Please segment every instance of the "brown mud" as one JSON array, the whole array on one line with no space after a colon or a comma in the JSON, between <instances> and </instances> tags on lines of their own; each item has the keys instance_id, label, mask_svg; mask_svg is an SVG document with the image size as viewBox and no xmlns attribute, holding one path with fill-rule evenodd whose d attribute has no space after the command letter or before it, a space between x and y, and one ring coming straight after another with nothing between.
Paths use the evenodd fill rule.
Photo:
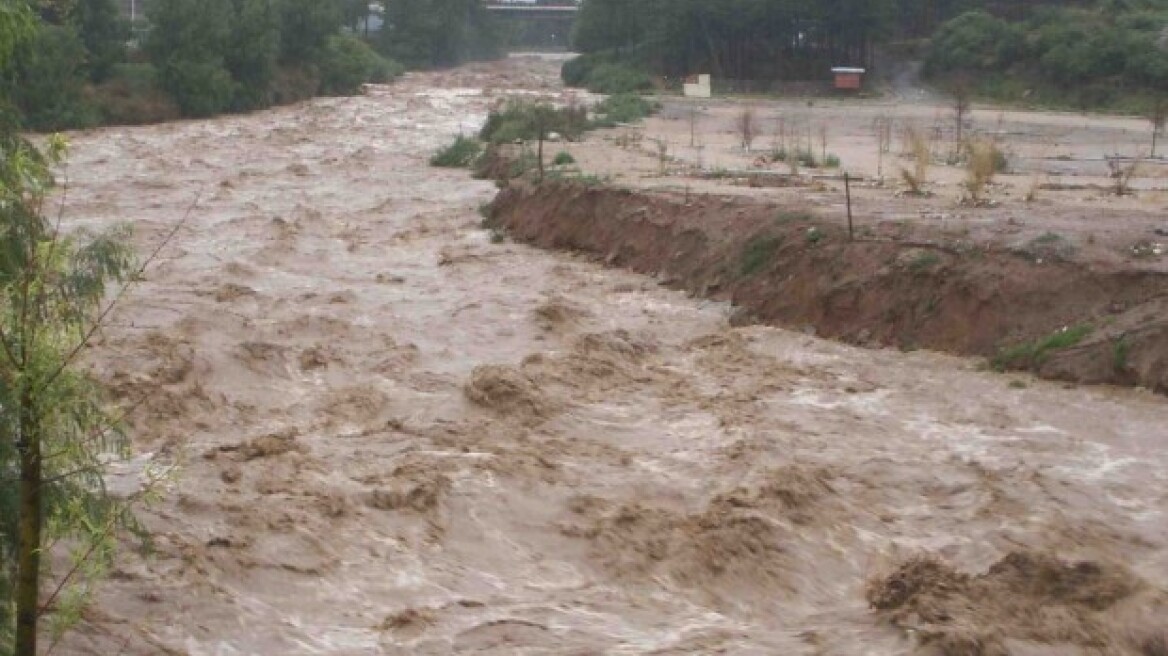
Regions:
<instances>
[{"instance_id":1,"label":"brown mud","mask_svg":"<svg viewBox=\"0 0 1168 656\"><path fill-rule=\"evenodd\" d=\"M735 324L763 323L813 331L818 335L864 346L929 349L994 358L1005 368L1029 367L1043 377L1082 383L1117 383L1168 392L1168 274L1091 260L1091 253L1061 254L1055 244L1033 243L1023 248L964 241L918 228L911 233L849 238L846 228L794 206L775 205L751 199L657 193L556 182L534 185L517 182L506 187L491 205L488 225L504 228L518 240L547 248L578 250L601 258L605 263L655 275L660 282L698 296L731 301L736 308ZM1031 349L1067 330L1090 330L1080 341L1062 348Z\"/></svg>"}]
</instances>

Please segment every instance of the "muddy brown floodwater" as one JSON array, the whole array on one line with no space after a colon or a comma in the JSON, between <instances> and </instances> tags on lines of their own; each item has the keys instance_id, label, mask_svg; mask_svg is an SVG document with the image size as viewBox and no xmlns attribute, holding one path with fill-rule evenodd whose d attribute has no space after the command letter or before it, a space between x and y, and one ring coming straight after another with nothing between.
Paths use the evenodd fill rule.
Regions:
<instances>
[{"instance_id":1,"label":"muddy brown floodwater","mask_svg":"<svg viewBox=\"0 0 1168 656\"><path fill-rule=\"evenodd\" d=\"M358 98L328 99L251 115L75 135L67 213L77 227L131 220L144 251L179 220L197 192L199 205L92 352L96 368L124 400L148 396L130 422L137 456L117 480L124 488L145 463L179 465L161 500L140 514L156 545L151 558L124 553L82 625L56 652L77 654L908 654L1160 654L1168 619L1168 451L1168 402L1136 390L1077 388L979 371L975 361L922 352L859 349L772 327L728 328L728 308L661 288L655 281L579 258L496 241L479 228L478 206L492 199L494 186L425 163L435 148L481 121L492 98L513 89L559 93L554 61L516 59L443 73L417 74Z\"/></svg>"}]
</instances>

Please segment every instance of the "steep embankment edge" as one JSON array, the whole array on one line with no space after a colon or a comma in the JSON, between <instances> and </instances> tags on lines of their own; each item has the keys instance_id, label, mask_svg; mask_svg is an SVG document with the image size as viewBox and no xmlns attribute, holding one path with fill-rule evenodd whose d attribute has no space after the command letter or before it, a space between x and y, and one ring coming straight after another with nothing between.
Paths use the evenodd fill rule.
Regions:
<instances>
[{"instance_id":1,"label":"steep embankment edge","mask_svg":"<svg viewBox=\"0 0 1168 656\"><path fill-rule=\"evenodd\" d=\"M690 201L674 196L561 182L534 185L512 181L498 195L488 210L486 225L507 230L517 240L545 248L588 252L610 264L657 276L665 283L707 297L731 300L736 308L733 323L759 322L802 329L810 326L821 336L862 345L922 348L986 357L1000 369L1031 369L1042 377L1085 383L1137 385L1168 393L1168 276L1156 272L1096 269L1086 263L1004 249L964 248L889 240L848 240L845 232L797 208L707 196Z\"/></svg>"}]
</instances>

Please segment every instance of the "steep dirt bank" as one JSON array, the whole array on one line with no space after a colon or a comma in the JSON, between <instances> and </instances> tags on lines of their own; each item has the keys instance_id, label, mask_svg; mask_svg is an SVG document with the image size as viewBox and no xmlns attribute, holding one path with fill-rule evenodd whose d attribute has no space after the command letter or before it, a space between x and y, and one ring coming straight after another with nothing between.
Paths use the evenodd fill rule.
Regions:
<instances>
[{"instance_id":1,"label":"steep dirt bank","mask_svg":"<svg viewBox=\"0 0 1168 656\"><path fill-rule=\"evenodd\" d=\"M488 225L505 228L518 239L543 247L578 250L596 254L607 263L657 275L663 283L716 299L730 299L736 307L735 323L761 322L811 330L823 336L863 345L922 348L985 356L1001 368L1030 368L1045 377L1087 383L1119 383L1168 392L1168 276L1158 272L1120 268L1092 259L1090 251L1068 254L1057 239L1036 240L1021 248L980 244L889 232L848 241L846 229L798 208L707 195L695 198L556 182L541 185L511 184L491 204Z\"/></svg>"}]
</instances>

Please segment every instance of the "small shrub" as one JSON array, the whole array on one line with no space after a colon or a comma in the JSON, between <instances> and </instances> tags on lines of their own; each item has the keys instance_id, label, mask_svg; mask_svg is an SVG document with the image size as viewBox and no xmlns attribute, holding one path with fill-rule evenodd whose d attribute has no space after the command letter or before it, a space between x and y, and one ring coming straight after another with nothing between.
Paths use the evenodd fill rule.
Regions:
<instances>
[{"instance_id":1,"label":"small shrub","mask_svg":"<svg viewBox=\"0 0 1168 656\"><path fill-rule=\"evenodd\" d=\"M1130 181L1136 174L1139 164L1139 160L1134 158L1126 162L1123 158L1117 156L1105 158L1109 169L1109 176L1112 180L1112 190L1115 196L1123 196L1131 193Z\"/></svg>"},{"instance_id":2,"label":"small shrub","mask_svg":"<svg viewBox=\"0 0 1168 656\"><path fill-rule=\"evenodd\" d=\"M743 276L750 276L762 270L773 258L782 242L782 238L777 236L765 236L759 235L750 239L744 247L741 258L740 271Z\"/></svg>"},{"instance_id":3,"label":"small shrub","mask_svg":"<svg viewBox=\"0 0 1168 656\"><path fill-rule=\"evenodd\" d=\"M966 165L967 174L964 184L971 200L976 203L983 201L986 192L1000 166L999 159L1001 152L993 142L984 140L971 140L966 147L968 155Z\"/></svg>"},{"instance_id":4,"label":"small shrub","mask_svg":"<svg viewBox=\"0 0 1168 656\"><path fill-rule=\"evenodd\" d=\"M994 143L992 150L993 168L996 173L1005 173L1010 171L1010 164L1009 155L995 144Z\"/></svg>"},{"instance_id":5,"label":"small shrub","mask_svg":"<svg viewBox=\"0 0 1168 656\"><path fill-rule=\"evenodd\" d=\"M1121 337L1113 343L1113 367L1116 372L1122 372L1127 369L1131 346L1125 337Z\"/></svg>"},{"instance_id":6,"label":"small shrub","mask_svg":"<svg viewBox=\"0 0 1168 656\"><path fill-rule=\"evenodd\" d=\"M481 154L483 149L482 145L478 140L460 135L450 144L434 155L430 160L430 165L437 167L459 168L474 166Z\"/></svg>"},{"instance_id":7,"label":"small shrub","mask_svg":"<svg viewBox=\"0 0 1168 656\"><path fill-rule=\"evenodd\" d=\"M841 160L835 153L830 153L824 158L823 165L826 168L838 169L841 165Z\"/></svg>"},{"instance_id":8,"label":"small shrub","mask_svg":"<svg viewBox=\"0 0 1168 656\"><path fill-rule=\"evenodd\" d=\"M479 135L483 141L493 144L511 143L532 140L539 138L540 131L560 133L565 139L576 139L588 127L587 111L584 107L575 105L562 108L553 108L548 104L513 98L500 108L491 111Z\"/></svg>"},{"instance_id":9,"label":"small shrub","mask_svg":"<svg viewBox=\"0 0 1168 656\"><path fill-rule=\"evenodd\" d=\"M927 251L919 254L915 259L910 262L909 267L910 271L917 273L923 272L935 266L940 263L941 259L935 252Z\"/></svg>"},{"instance_id":10,"label":"small shrub","mask_svg":"<svg viewBox=\"0 0 1168 656\"><path fill-rule=\"evenodd\" d=\"M536 154L529 149L524 149L518 158L512 161L508 171L508 178L512 179L521 177L527 173L538 168L539 164Z\"/></svg>"},{"instance_id":11,"label":"small shrub","mask_svg":"<svg viewBox=\"0 0 1168 656\"><path fill-rule=\"evenodd\" d=\"M1034 369L1045 363L1053 352L1075 346L1091 333L1092 329L1089 325L1078 325L1057 331L1040 340L1016 345L1002 350L991 361L991 365L995 370L1002 371L1010 369Z\"/></svg>"},{"instance_id":12,"label":"small shrub","mask_svg":"<svg viewBox=\"0 0 1168 656\"><path fill-rule=\"evenodd\" d=\"M558 166L564 166L574 164L576 161L574 157L567 151L560 151L555 156L553 160L553 165Z\"/></svg>"},{"instance_id":13,"label":"small shrub","mask_svg":"<svg viewBox=\"0 0 1168 656\"><path fill-rule=\"evenodd\" d=\"M564 62L561 68L561 78L566 87L582 87L594 65L588 54L576 57Z\"/></svg>"},{"instance_id":14,"label":"small shrub","mask_svg":"<svg viewBox=\"0 0 1168 656\"><path fill-rule=\"evenodd\" d=\"M651 89L652 85L651 79L647 73L619 63L600 64L591 70L584 81L584 86L593 93L614 94L628 93Z\"/></svg>"},{"instance_id":15,"label":"small shrub","mask_svg":"<svg viewBox=\"0 0 1168 656\"><path fill-rule=\"evenodd\" d=\"M817 227L812 227L807 229L806 238L807 244L813 245L818 244L826 238L826 233Z\"/></svg>"},{"instance_id":16,"label":"small shrub","mask_svg":"<svg viewBox=\"0 0 1168 656\"><path fill-rule=\"evenodd\" d=\"M583 87L595 69L607 64L619 64L620 58L616 52L598 52L581 55L565 62L561 68L561 78L566 86L573 87Z\"/></svg>"},{"instance_id":17,"label":"small shrub","mask_svg":"<svg viewBox=\"0 0 1168 656\"><path fill-rule=\"evenodd\" d=\"M925 195L925 187L928 182L928 173L932 158L931 144L927 136L921 131L914 128L907 128L905 132L905 141L908 147L909 154L914 163L912 171L901 167L901 176L909 188L910 193L914 195Z\"/></svg>"},{"instance_id":18,"label":"small shrub","mask_svg":"<svg viewBox=\"0 0 1168 656\"><path fill-rule=\"evenodd\" d=\"M812 221L815 217L810 212L802 210L780 210L776 216L775 220L776 224L782 224Z\"/></svg>"},{"instance_id":19,"label":"small shrub","mask_svg":"<svg viewBox=\"0 0 1168 656\"><path fill-rule=\"evenodd\" d=\"M1051 232L1046 232L1027 242L1022 248L1022 252L1036 259L1066 260L1073 256L1077 250L1075 245L1061 235Z\"/></svg>"},{"instance_id":20,"label":"small shrub","mask_svg":"<svg viewBox=\"0 0 1168 656\"><path fill-rule=\"evenodd\" d=\"M637 94L616 94L597 104L594 108L596 120L592 122L594 127L611 127L623 123L632 123L643 119L652 114L655 109L654 105Z\"/></svg>"},{"instance_id":21,"label":"small shrub","mask_svg":"<svg viewBox=\"0 0 1168 656\"><path fill-rule=\"evenodd\" d=\"M535 137L532 116L533 103L519 100L509 100L503 107L489 112L487 119L480 131L479 136L483 141L494 144L508 143L524 140Z\"/></svg>"},{"instance_id":22,"label":"small shrub","mask_svg":"<svg viewBox=\"0 0 1168 656\"><path fill-rule=\"evenodd\" d=\"M594 174L586 174L580 173L570 178L573 182L587 186L599 186L607 183L611 181L611 176L602 176Z\"/></svg>"},{"instance_id":23,"label":"small shrub","mask_svg":"<svg viewBox=\"0 0 1168 656\"><path fill-rule=\"evenodd\" d=\"M757 130L754 108L748 106L742 109L736 120L736 127L740 135L743 150L750 152Z\"/></svg>"},{"instance_id":24,"label":"small shrub","mask_svg":"<svg viewBox=\"0 0 1168 656\"><path fill-rule=\"evenodd\" d=\"M789 150L785 148L780 148L772 153L772 160L784 162L794 167L793 173L797 171L797 167L801 165L807 168L818 168L822 165L826 165L827 160L821 163L815 156L813 151L803 148ZM839 166L839 158L831 154L828 159L834 158L835 163L834 166Z\"/></svg>"}]
</instances>

